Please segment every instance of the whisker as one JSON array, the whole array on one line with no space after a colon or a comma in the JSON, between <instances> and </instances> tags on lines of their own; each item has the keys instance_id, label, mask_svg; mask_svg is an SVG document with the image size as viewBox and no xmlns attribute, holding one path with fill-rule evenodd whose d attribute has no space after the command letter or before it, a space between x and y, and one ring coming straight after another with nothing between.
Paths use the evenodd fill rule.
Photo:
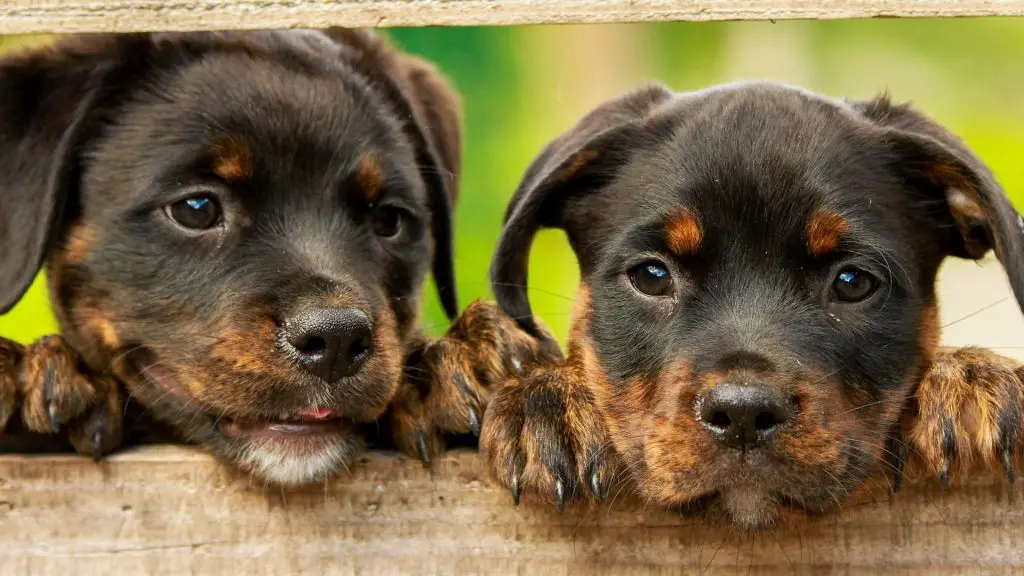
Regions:
<instances>
[{"instance_id":1,"label":"whisker","mask_svg":"<svg viewBox=\"0 0 1024 576\"><path fill-rule=\"evenodd\" d=\"M975 316L996 306L1009 299L1008 296L999 299L973 312L944 325L941 327L944 329L963 321Z\"/></svg>"}]
</instances>

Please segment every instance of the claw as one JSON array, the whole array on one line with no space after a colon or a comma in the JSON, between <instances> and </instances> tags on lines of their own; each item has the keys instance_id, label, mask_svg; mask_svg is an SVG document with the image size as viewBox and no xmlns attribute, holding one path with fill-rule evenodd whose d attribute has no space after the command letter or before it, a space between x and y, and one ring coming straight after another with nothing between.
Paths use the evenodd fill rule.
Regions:
<instances>
[{"instance_id":1,"label":"claw","mask_svg":"<svg viewBox=\"0 0 1024 576\"><path fill-rule=\"evenodd\" d=\"M948 488L949 473L951 460L955 454L955 442L952 422L946 418L943 422L943 454L940 465L940 485L943 490Z\"/></svg>"},{"instance_id":2,"label":"claw","mask_svg":"<svg viewBox=\"0 0 1024 576\"><path fill-rule=\"evenodd\" d=\"M464 394L476 401L478 398L476 394L466 381L466 377L460 372L456 371L454 379L456 385L462 390Z\"/></svg>"},{"instance_id":3,"label":"claw","mask_svg":"<svg viewBox=\"0 0 1024 576\"><path fill-rule=\"evenodd\" d=\"M592 473L590 481L591 488L594 494L598 501L604 501L604 496L601 491L601 487L600 480L597 473Z\"/></svg>"},{"instance_id":4,"label":"claw","mask_svg":"<svg viewBox=\"0 0 1024 576\"><path fill-rule=\"evenodd\" d=\"M475 409L471 408L469 410L469 423L470 429L474 436L479 437L481 433L481 427L480 423L479 418Z\"/></svg>"},{"instance_id":5,"label":"claw","mask_svg":"<svg viewBox=\"0 0 1024 576\"><path fill-rule=\"evenodd\" d=\"M557 503L559 512L563 512L565 503L565 495L564 484L561 480L557 480L556 483L555 490L557 499Z\"/></svg>"},{"instance_id":6,"label":"claw","mask_svg":"<svg viewBox=\"0 0 1024 576\"><path fill-rule=\"evenodd\" d=\"M1004 418L1000 426L1000 445L1002 448L1000 456L1007 478L1009 484L1015 484L1015 474L1013 466L1014 457L1013 452L1013 448L1016 443L1017 437L1014 426L1011 422Z\"/></svg>"},{"instance_id":7,"label":"claw","mask_svg":"<svg viewBox=\"0 0 1024 576\"><path fill-rule=\"evenodd\" d=\"M901 489L904 469L908 454L908 448L906 443L898 436L898 432L894 432L889 439L889 447L887 451L887 458L894 475L893 486L893 492L898 493Z\"/></svg>"},{"instance_id":8,"label":"claw","mask_svg":"<svg viewBox=\"0 0 1024 576\"><path fill-rule=\"evenodd\" d=\"M1013 465L1013 460L1012 449L1008 446L1003 448L1001 455L1002 463L1006 472L1008 484L1015 484L1015 475Z\"/></svg>"},{"instance_id":9,"label":"claw","mask_svg":"<svg viewBox=\"0 0 1024 576\"><path fill-rule=\"evenodd\" d=\"M420 432L417 443L417 446L421 460L425 466L423 467L428 467L430 464L430 458L427 446L426 436Z\"/></svg>"},{"instance_id":10,"label":"claw","mask_svg":"<svg viewBox=\"0 0 1024 576\"><path fill-rule=\"evenodd\" d=\"M58 410L56 404L52 399L53 382L55 377L55 370L52 366L47 368L44 377L44 396L46 399L48 412L50 417L52 433L57 434L60 430L60 420Z\"/></svg>"},{"instance_id":11,"label":"claw","mask_svg":"<svg viewBox=\"0 0 1024 576\"><path fill-rule=\"evenodd\" d=\"M94 462L98 462L101 460L102 452L102 435L100 431L96 431L93 436L93 454L92 454Z\"/></svg>"},{"instance_id":12,"label":"claw","mask_svg":"<svg viewBox=\"0 0 1024 576\"><path fill-rule=\"evenodd\" d=\"M510 490L512 494L514 505L518 506L520 502L520 489L518 476L513 476L513 477L510 483Z\"/></svg>"},{"instance_id":13,"label":"claw","mask_svg":"<svg viewBox=\"0 0 1024 576\"><path fill-rule=\"evenodd\" d=\"M48 404L48 411L50 418L52 433L57 434L60 430L60 418L58 410L56 405L53 401Z\"/></svg>"}]
</instances>

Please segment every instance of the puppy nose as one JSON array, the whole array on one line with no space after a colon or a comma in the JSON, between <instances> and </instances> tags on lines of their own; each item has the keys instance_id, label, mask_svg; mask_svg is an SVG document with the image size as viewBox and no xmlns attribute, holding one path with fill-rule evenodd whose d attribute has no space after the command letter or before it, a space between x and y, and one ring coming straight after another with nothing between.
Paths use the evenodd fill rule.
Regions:
<instances>
[{"instance_id":1,"label":"puppy nose","mask_svg":"<svg viewBox=\"0 0 1024 576\"><path fill-rule=\"evenodd\" d=\"M699 417L703 425L713 433L724 444L735 449L750 449L769 441L773 433L792 418L795 401L778 391L763 386L747 384L724 383L717 386L704 396L699 405Z\"/></svg>"},{"instance_id":2,"label":"puppy nose","mask_svg":"<svg viewBox=\"0 0 1024 576\"><path fill-rule=\"evenodd\" d=\"M370 321L366 314L359 310L350 308L316 308L306 310L290 318L284 323L282 345L308 371L329 384L357 373L372 353L372 329Z\"/></svg>"}]
</instances>

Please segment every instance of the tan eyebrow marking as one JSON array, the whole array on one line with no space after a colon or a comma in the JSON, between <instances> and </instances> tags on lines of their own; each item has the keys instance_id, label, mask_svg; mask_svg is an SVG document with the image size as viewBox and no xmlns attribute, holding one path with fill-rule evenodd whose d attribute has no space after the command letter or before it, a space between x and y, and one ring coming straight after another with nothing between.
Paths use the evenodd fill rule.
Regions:
<instances>
[{"instance_id":1,"label":"tan eyebrow marking","mask_svg":"<svg viewBox=\"0 0 1024 576\"><path fill-rule=\"evenodd\" d=\"M233 182L244 180L252 176L253 160L252 148L245 137L238 135L230 135L218 139L212 147L213 159L213 172L226 181Z\"/></svg>"},{"instance_id":2,"label":"tan eyebrow marking","mask_svg":"<svg viewBox=\"0 0 1024 576\"><path fill-rule=\"evenodd\" d=\"M703 238L703 232L699 222L689 209L681 208L671 214L665 223L666 244L671 251L677 255L692 254L698 250Z\"/></svg>"},{"instance_id":3,"label":"tan eyebrow marking","mask_svg":"<svg viewBox=\"0 0 1024 576\"><path fill-rule=\"evenodd\" d=\"M356 181L362 189L365 197L368 201L374 199L381 191L383 180L383 172L376 159L376 154L371 152L361 156L357 164L356 173Z\"/></svg>"},{"instance_id":4,"label":"tan eyebrow marking","mask_svg":"<svg viewBox=\"0 0 1024 576\"><path fill-rule=\"evenodd\" d=\"M843 235L848 232L848 224L844 218L834 211L829 209L823 209L815 213L808 222L806 232L808 248L810 253L814 256L823 256L832 252L838 247Z\"/></svg>"}]
</instances>

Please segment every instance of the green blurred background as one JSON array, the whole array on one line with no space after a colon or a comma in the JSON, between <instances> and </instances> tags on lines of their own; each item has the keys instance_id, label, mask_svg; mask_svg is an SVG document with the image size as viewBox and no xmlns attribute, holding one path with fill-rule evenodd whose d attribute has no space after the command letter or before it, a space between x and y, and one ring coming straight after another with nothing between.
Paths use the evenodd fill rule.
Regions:
<instances>
[{"instance_id":1,"label":"green blurred background","mask_svg":"<svg viewBox=\"0 0 1024 576\"><path fill-rule=\"evenodd\" d=\"M987 161L1019 207L1024 198L1024 19L900 20L855 21L637 24L629 25L401 29L387 31L401 47L435 61L463 95L465 124L465 170L457 220L457 266L462 304L490 295L486 272L505 205L532 156L548 141L598 102L649 81L660 81L677 90L696 89L710 84L745 79L770 79L798 84L834 96L867 97L887 89L896 100L909 100L962 136ZM561 339L565 337L578 271L561 232L546 231L535 242L530 272L532 305ZM56 329L40 280L16 308L0 320L0 336L26 342ZM425 321L436 334L447 324L432 291L425 302ZM0 38L0 52L49 40L47 38Z\"/></svg>"}]
</instances>

